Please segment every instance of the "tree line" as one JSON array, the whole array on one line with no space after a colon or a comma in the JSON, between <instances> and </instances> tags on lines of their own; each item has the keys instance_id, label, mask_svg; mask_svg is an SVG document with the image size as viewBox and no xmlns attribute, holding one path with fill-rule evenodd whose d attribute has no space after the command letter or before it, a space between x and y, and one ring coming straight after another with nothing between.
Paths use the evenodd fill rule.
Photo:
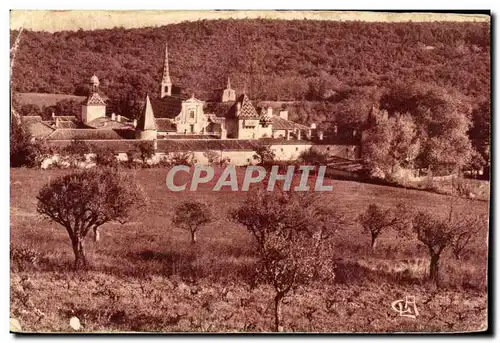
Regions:
<instances>
[{"instance_id":1,"label":"tree line","mask_svg":"<svg viewBox=\"0 0 500 343\"><path fill-rule=\"evenodd\" d=\"M340 86L386 86L397 80L418 80L449 88L454 88L469 96L486 96L490 90L490 28L488 23L435 22L431 23L379 23L300 20L287 21L259 19L246 20L204 20L149 28L64 31L52 33L24 30L14 66L12 82L15 91L24 92L59 93L84 95L87 79L95 72L102 82L102 90L111 98L123 98L138 93L143 97L147 91L154 96L158 95L164 56L164 45L168 42L172 77L175 83L185 89L187 93L195 92L202 99L211 98L213 90L223 88L230 74L233 86L242 91L244 87L253 99L282 100L322 100L332 96ZM12 45L19 32L12 29L11 39Z\"/></svg>"}]
</instances>

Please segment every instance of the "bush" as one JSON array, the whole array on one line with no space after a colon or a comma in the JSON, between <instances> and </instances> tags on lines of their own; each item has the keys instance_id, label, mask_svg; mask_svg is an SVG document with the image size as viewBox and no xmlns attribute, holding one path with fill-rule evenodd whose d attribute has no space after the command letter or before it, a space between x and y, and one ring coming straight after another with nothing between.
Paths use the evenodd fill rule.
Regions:
<instances>
[{"instance_id":1,"label":"bush","mask_svg":"<svg viewBox=\"0 0 500 343\"><path fill-rule=\"evenodd\" d=\"M10 142L10 167L37 167L50 152L47 146L41 142L34 139L20 120L13 118L11 127Z\"/></svg>"},{"instance_id":2,"label":"bush","mask_svg":"<svg viewBox=\"0 0 500 343\"><path fill-rule=\"evenodd\" d=\"M106 147L104 148L97 148L96 151L95 161L97 165L101 166L110 167L117 167L118 165L118 160L115 153L112 149Z\"/></svg>"},{"instance_id":3,"label":"bush","mask_svg":"<svg viewBox=\"0 0 500 343\"><path fill-rule=\"evenodd\" d=\"M311 148L307 150L302 152L299 156L299 161L304 164L317 166L326 165L326 164L328 160L328 156L327 154L322 152Z\"/></svg>"},{"instance_id":4,"label":"bush","mask_svg":"<svg viewBox=\"0 0 500 343\"><path fill-rule=\"evenodd\" d=\"M92 152L92 148L86 141L79 139L73 139L70 144L62 149L61 153L69 162L70 166L77 167L80 162L86 162L86 155Z\"/></svg>"}]
</instances>

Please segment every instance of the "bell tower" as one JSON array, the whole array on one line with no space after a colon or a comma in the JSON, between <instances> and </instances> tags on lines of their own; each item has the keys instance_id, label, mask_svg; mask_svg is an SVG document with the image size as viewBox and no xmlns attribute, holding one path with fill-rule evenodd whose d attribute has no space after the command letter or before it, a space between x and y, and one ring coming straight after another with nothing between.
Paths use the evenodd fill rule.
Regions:
<instances>
[{"instance_id":1,"label":"bell tower","mask_svg":"<svg viewBox=\"0 0 500 343\"><path fill-rule=\"evenodd\" d=\"M171 96L172 92L172 83L169 72L168 48L168 43L165 46L165 55L164 64L163 75L161 83L161 88L160 95L162 99L165 95Z\"/></svg>"},{"instance_id":2,"label":"bell tower","mask_svg":"<svg viewBox=\"0 0 500 343\"><path fill-rule=\"evenodd\" d=\"M235 90L231 88L230 78L228 77L227 81L227 85L223 92L221 101L224 102L235 101L236 99L236 94Z\"/></svg>"},{"instance_id":3,"label":"bell tower","mask_svg":"<svg viewBox=\"0 0 500 343\"><path fill-rule=\"evenodd\" d=\"M99 94L99 87L100 83L98 78L95 74L90 78L89 87L89 93L85 101L83 102L81 112L81 119L83 123L87 123L93 120L98 118L105 117L106 109L106 104Z\"/></svg>"}]
</instances>

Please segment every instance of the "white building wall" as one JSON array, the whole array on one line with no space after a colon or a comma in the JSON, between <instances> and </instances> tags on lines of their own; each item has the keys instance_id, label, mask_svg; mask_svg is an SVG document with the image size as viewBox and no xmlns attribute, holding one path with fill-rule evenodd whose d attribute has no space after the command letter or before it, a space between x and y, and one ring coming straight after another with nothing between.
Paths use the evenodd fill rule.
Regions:
<instances>
[{"instance_id":1,"label":"white building wall","mask_svg":"<svg viewBox=\"0 0 500 343\"><path fill-rule=\"evenodd\" d=\"M177 132L184 134L184 133L188 134L192 133L197 134L204 133L205 129L209 125L208 118L204 113L203 108L203 102L195 100L189 100L182 103L182 109L180 114L175 118L175 122L177 125Z\"/></svg>"},{"instance_id":2,"label":"white building wall","mask_svg":"<svg viewBox=\"0 0 500 343\"><path fill-rule=\"evenodd\" d=\"M275 138L286 138L286 130L273 130L272 133L272 137Z\"/></svg>"},{"instance_id":3,"label":"white building wall","mask_svg":"<svg viewBox=\"0 0 500 343\"><path fill-rule=\"evenodd\" d=\"M86 123L98 118L105 117L106 106L94 105L88 106L83 104L82 108L81 117L83 122Z\"/></svg>"},{"instance_id":4,"label":"white building wall","mask_svg":"<svg viewBox=\"0 0 500 343\"><path fill-rule=\"evenodd\" d=\"M153 140L157 139L157 131L155 130L147 130L143 131L139 130L136 130L135 137L136 135L136 139L141 140Z\"/></svg>"},{"instance_id":5,"label":"white building wall","mask_svg":"<svg viewBox=\"0 0 500 343\"><path fill-rule=\"evenodd\" d=\"M272 129L272 125L270 124L265 127L264 127L259 124L259 138L271 138L273 133Z\"/></svg>"},{"instance_id":6,"label":"white building wall","mask_svg":"<svg viewBox=\"0 0 500 343\"><path fill-rule=\"evenodd\" d=\"M256 139L260 138L259 133L259 120L250 120L246 119L248 120L238 120L238 139Z\"/></svg>"},{"instance_id":7,"label":"white building wall","mask_svg":"<svg viewBox=\"0 0 500 343\"><path fill-rule=\"evenodd\" d=\"M306 151L310 149L312 145L301 144L299 145L272 145L271 148L275 155L275 159L280 161L293 160L297 160L302 152Z\"/></svg>"},{"instance_id":8,"label":"white building wall","mask_svg":"<svg viewBox=\"0 0 500 343\"><path fill-rule=\"evenodd\" d=\"M244 166L257 163L258 161L254 159L255 152L251 150L210 150L209 155L205 151L181 152L175 152L167 154L159 152L152 157L149 162L154 164L159 163L165 159L169 159L176 154L187 154L191 163L195 163L209 165L209 156L210 154L217 162L222 161L229 164L239 166ZM329 155L345 158L354 159L360 158L360 150L358 146L354 145L329 145L295 144L273 144L270 149L275 153L275 158L280 161L297 160L302 152L312 149L320 151ZM45 169L54 164L64 162L58 154L57 154L45 159L41 164L41 168ZM87 168L96 165L91 159L96 155L91 153L86 155L86 162L81 162L81 167ZM128 161L127 153L123 152L116 155L118 161L123 162Z\"/></svg>"},{"instance_id":9,"label":"white building wall","mask_svg":"<svg viewBox=\"0 0 500 343\"><path fill-rule=\"evenodd\" d=\"M255 154L255 152L251 150L247 150L243 151L222 151L222 159L227 161L228 163L229 164L239 166L243 166L252 164L256 164L256 159L255 161L253 157Z\"/></svg>"}]
</instances>

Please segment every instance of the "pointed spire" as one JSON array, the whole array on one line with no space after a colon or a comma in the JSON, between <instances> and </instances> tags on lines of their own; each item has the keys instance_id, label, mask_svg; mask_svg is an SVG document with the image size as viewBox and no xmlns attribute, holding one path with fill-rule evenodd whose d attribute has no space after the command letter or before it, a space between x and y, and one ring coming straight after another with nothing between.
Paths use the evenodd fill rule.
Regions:
<instances>
[{"instance_id":1,"label":"pointed spire","mask_svg":"<svg viewBox=\"0 0 500 343\"><path fill-rule=\"evenodd\" d=\"M148 94L147 93L144 109L140 118L137 124L136 130L137 129L142 131L151 130L157 130L153 110L150 99Z\"/></svg>"},{"instance_id":2,"label":"pointed spire","mask_svg":"<svg viewBox=\"0 0 500 343\"><path fill-rule=\"evenodd\" d=\"M231 89L230 79L229 75L227 81L227 85L226 89Z\"/></svg>"},{"instance_id":3,"label":"pointed spire","mask_svg":"<svg viewBox=\"0 0 500 343\"><path fill-rule=\"evenodd\" d=\"M163 74L162 83L167 83L172 84L169 72L169 68L168 49L168 43L166 43L165 48L165 54L164 67Z\"/></svg>"}]
</instances>

